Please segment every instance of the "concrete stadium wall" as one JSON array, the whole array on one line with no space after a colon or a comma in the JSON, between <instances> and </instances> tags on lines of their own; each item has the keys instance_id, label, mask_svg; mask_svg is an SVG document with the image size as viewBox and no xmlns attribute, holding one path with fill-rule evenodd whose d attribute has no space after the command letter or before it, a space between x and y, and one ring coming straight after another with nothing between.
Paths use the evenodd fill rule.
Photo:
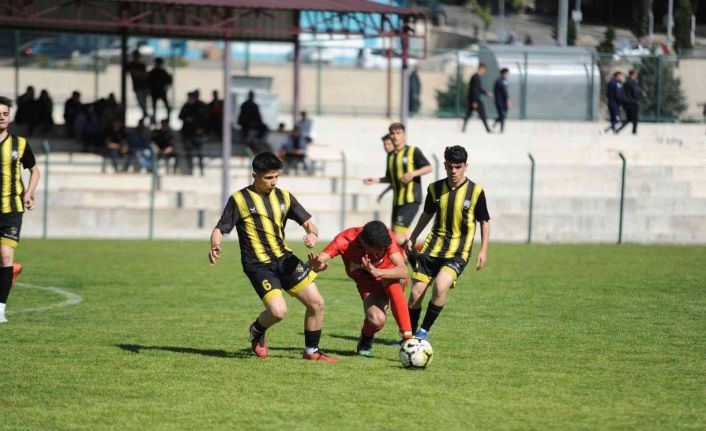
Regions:
<instances>
[{"instance_id":1,"label":"concrete stadium wall","mask_svg":"<svg viewBox=\"0 0 706 431\"><path fill-rule=\"evenodd\" d=\"M477 119L470 123L468 134L461 134L459 121L412 119L408 127L409 143L422 149L433 165L441 162L445 146L459 144L470 150L468 176L486 189L491 220L491 238L495 241L521 242L527 240L530 175L529 152L537 161L532 236L534 242L616 242L618 235L621 164L618 153L622 152L627 159L626 190L623 241L642 243L706 243L706 140L702 126L642 125L638 136L601 134L602 123L509 122L506 134L486 135ZM313 215L320 228L322 239L329 239L340 230L343 213L345 226L360 225L376 217L389 223L391 195L378 204L375 197L385 186L363 186L361 177L384 175L385 158L379 139L389 123L387 119L324 117L314 119L318 137L310 152L310 156L326 166L315 176L283 176L280 185L294 193ZM97 155L73 156L94 165L51 165L48 207L48 237L147 238L151 180L147 174L101 174ZM162 175L160 188L155 195L155 238L201 238L206 241L221 212L219 160L210 160L205 177ZM22 236L42 236L43 180L37 193L37 209L25 217ZM232 188L237 189L249 183L249 171L241 165L232 172ZM341 151L345 152L347 160L346 199L342 200ZM287 229L289 238L300 239L302 230L290 223ZM444 177L443 171L424 176L424 187L438 175ZM69 159L66 155L51 155L55 162Z\"/></svg>"}]
</instances>

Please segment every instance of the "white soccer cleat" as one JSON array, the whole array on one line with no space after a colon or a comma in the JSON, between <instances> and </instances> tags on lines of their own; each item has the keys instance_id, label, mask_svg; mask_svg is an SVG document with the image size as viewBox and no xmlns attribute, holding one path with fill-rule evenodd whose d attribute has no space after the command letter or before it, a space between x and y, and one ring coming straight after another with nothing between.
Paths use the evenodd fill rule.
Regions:
<instances>
[{"instance_id":1,"label":"white soccer cleat","mask_svg":"<svg viewBox=\"0 0 706 431\"><path fill-rule=\"evenodd\" d=\"M0 313L0 323L4 323L8 322L7 318L6 318L4 313Z\"/></svg>"}]
</instances>

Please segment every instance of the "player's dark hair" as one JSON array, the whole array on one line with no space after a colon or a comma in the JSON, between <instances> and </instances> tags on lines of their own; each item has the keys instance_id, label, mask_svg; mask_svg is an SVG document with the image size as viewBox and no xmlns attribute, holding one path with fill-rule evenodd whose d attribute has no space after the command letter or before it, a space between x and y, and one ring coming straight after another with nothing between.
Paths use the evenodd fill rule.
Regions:
<instances>
[{"instance_id":1,"label":"player's dark hair","mask_svg":"<svg viewBox=\"0 0 706 431\"><path fill-rule=\"evenodd\" d=\"M455 164L466 163L467 161L467 151L461 146L455 145L457 146L451 146L446 148L444 154L444 158L447 163L451 163Z\"/></svg>"},{"instance_id":2,"label":"player's dark hair","mask_svg":"<svg viewBox=\"0 0 706 431\"><path fill-rule=\"evenodd\" d=\"M507 68L503 68L500 72L501 76L502 75L509 72L509 69Z\"/></svg>"},{"instance_id":3,"label":"player's dark hair","mask_svg":"<svg viewBox=\"0 0 706 431\"><path fill-rule=\"evenodd\" d=\"M390 134L388 133L381 137L382 142L383 141L390 140L392 139Z\"/></svg>"},{"instance_id":4,"label":"player's dark hair","mask_svg":"<svg viewBox=\"0 0 706 431\"><path fill-rule=\"evenodd\" d=\"M615 73L614 71L613 77L619 77L617 76L622 75L622 72L621 71L616 71Z\"/></svg>"},{"instance_id":5,"label":"player's dark hair","mask_svg":"<svg viewBox=\"0 0 706 431\"><path fill-rule=\"evenodd\" d=\"M405 131L406 129L403 123L396 122L394 123L393 123L389 126L388 130L391 134L393 131L394 130L400 130Z\"/></svg>"},{"instance_id":6,"label":"player's dark hair","mask_svg":"<svg viewBox=\"0 0 706 431\"><path fill-rule=\"evenodd\" d=\"M380 221L371 221L364 225L363 229L360 235L361 239L370 247L385 248L391 244L392 240L385 224Z\"/></svg>"},{"instance_id":7,"label":"player's dark hair","mask_svg":"<svg viewBox=\"0 0 706 431\"><path fill-rule=\"evenodd\" d=\"M274 154L270 152L261 152L254 157L252 163L252 168L254 172L258 173L262 173L271 171L276 170L281 170L283 167L283 162Z\"/></svg>"},{"instance_id":8,"label":"player's dark hair","mask_svg":"<svg viewBox=\"0 0 706 431\"><path fill-rule=\"evenodd\" d=\"M633 76L637 74L638 70L636 69L631 69L628 74L628 75L632 77Z\"/></svg>"},{"instance_id":9,"label":"player's dark hair","mask_svg":"<svg viewBox=\"0 0 706 431\"><path fill-rule=\"evenodd\" d=\"M11 99L4 96L0 96L0 105L4 105L8 107L8 108L12 108L13 104L12 100Z\"/></svg>"}]
</instances>

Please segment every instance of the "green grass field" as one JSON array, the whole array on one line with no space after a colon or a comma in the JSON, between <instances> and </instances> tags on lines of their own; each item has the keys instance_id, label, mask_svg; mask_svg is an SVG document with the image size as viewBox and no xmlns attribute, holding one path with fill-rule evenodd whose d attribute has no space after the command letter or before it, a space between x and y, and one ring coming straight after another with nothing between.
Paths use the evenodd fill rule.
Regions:
<instances>
[{"instance_id":1,"label":"green grass field","mask_svg":"<svg viewBox=\"0 0 706 431\"><path fill-rule=\"evenodd\" d=\"M34 312L20 312L65 301L55 292L19 285L10 294L8 324L0 325L0 429L366 429L479 429L656 429L706 429L706 247L583 245L491 245L488 267L481 272L466 271L430 335L435 352L434 363L425 371L400 369L397 350L383 343L397 338L396 327L391 317L374 348L373 359L353 355L363 316L360 300L338 260L317 282L327 302L322 348L340 360L336 365L301 360L303 307L291 298L288 318L268 333L272 357L262 362L249 354L246 330L262 306L241 270L236 241L226 241L222 260L215 270L207 266L208 241L23 241L16 256L26 266L19 282L56 287L83 296L80 304Z\"/></svg>"}]
</instances>

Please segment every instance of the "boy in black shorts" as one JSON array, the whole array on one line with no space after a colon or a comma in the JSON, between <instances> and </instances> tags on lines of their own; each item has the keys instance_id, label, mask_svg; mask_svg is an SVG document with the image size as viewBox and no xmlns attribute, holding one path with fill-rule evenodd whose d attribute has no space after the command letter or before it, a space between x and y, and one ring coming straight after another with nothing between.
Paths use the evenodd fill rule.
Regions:
<instances>
[{"instance_id":1,"label":"boy in black shorts","mask_svg":"<svg viewBox=\"0 0 706 431\"><path fill-rule=\"evenodd\" d=\"M316 274L294 254L284 241L284 229L287 219L293 220L302 226L306 232L303 243L309 248L314 248L318 235L318 231L309 214L290 192L276 187L283 164L272 152L262 152L253 159L253 184L234 193L229 199L222 215L211 236L210 265L215 265L220 256L223 233L230 233L235 227L240 241L241 261L245 272L266 308L249 327L252 350L257 357L264 359L268 356L265 334L266 330L283 319L287 311L287 305L283 297L283 290L298 299L306 308L304 333L305 343L304 359L328 362L337 361L319 350L319 343L323 321L324 301L314 281Z\"/></svg>"}]
</instances>

